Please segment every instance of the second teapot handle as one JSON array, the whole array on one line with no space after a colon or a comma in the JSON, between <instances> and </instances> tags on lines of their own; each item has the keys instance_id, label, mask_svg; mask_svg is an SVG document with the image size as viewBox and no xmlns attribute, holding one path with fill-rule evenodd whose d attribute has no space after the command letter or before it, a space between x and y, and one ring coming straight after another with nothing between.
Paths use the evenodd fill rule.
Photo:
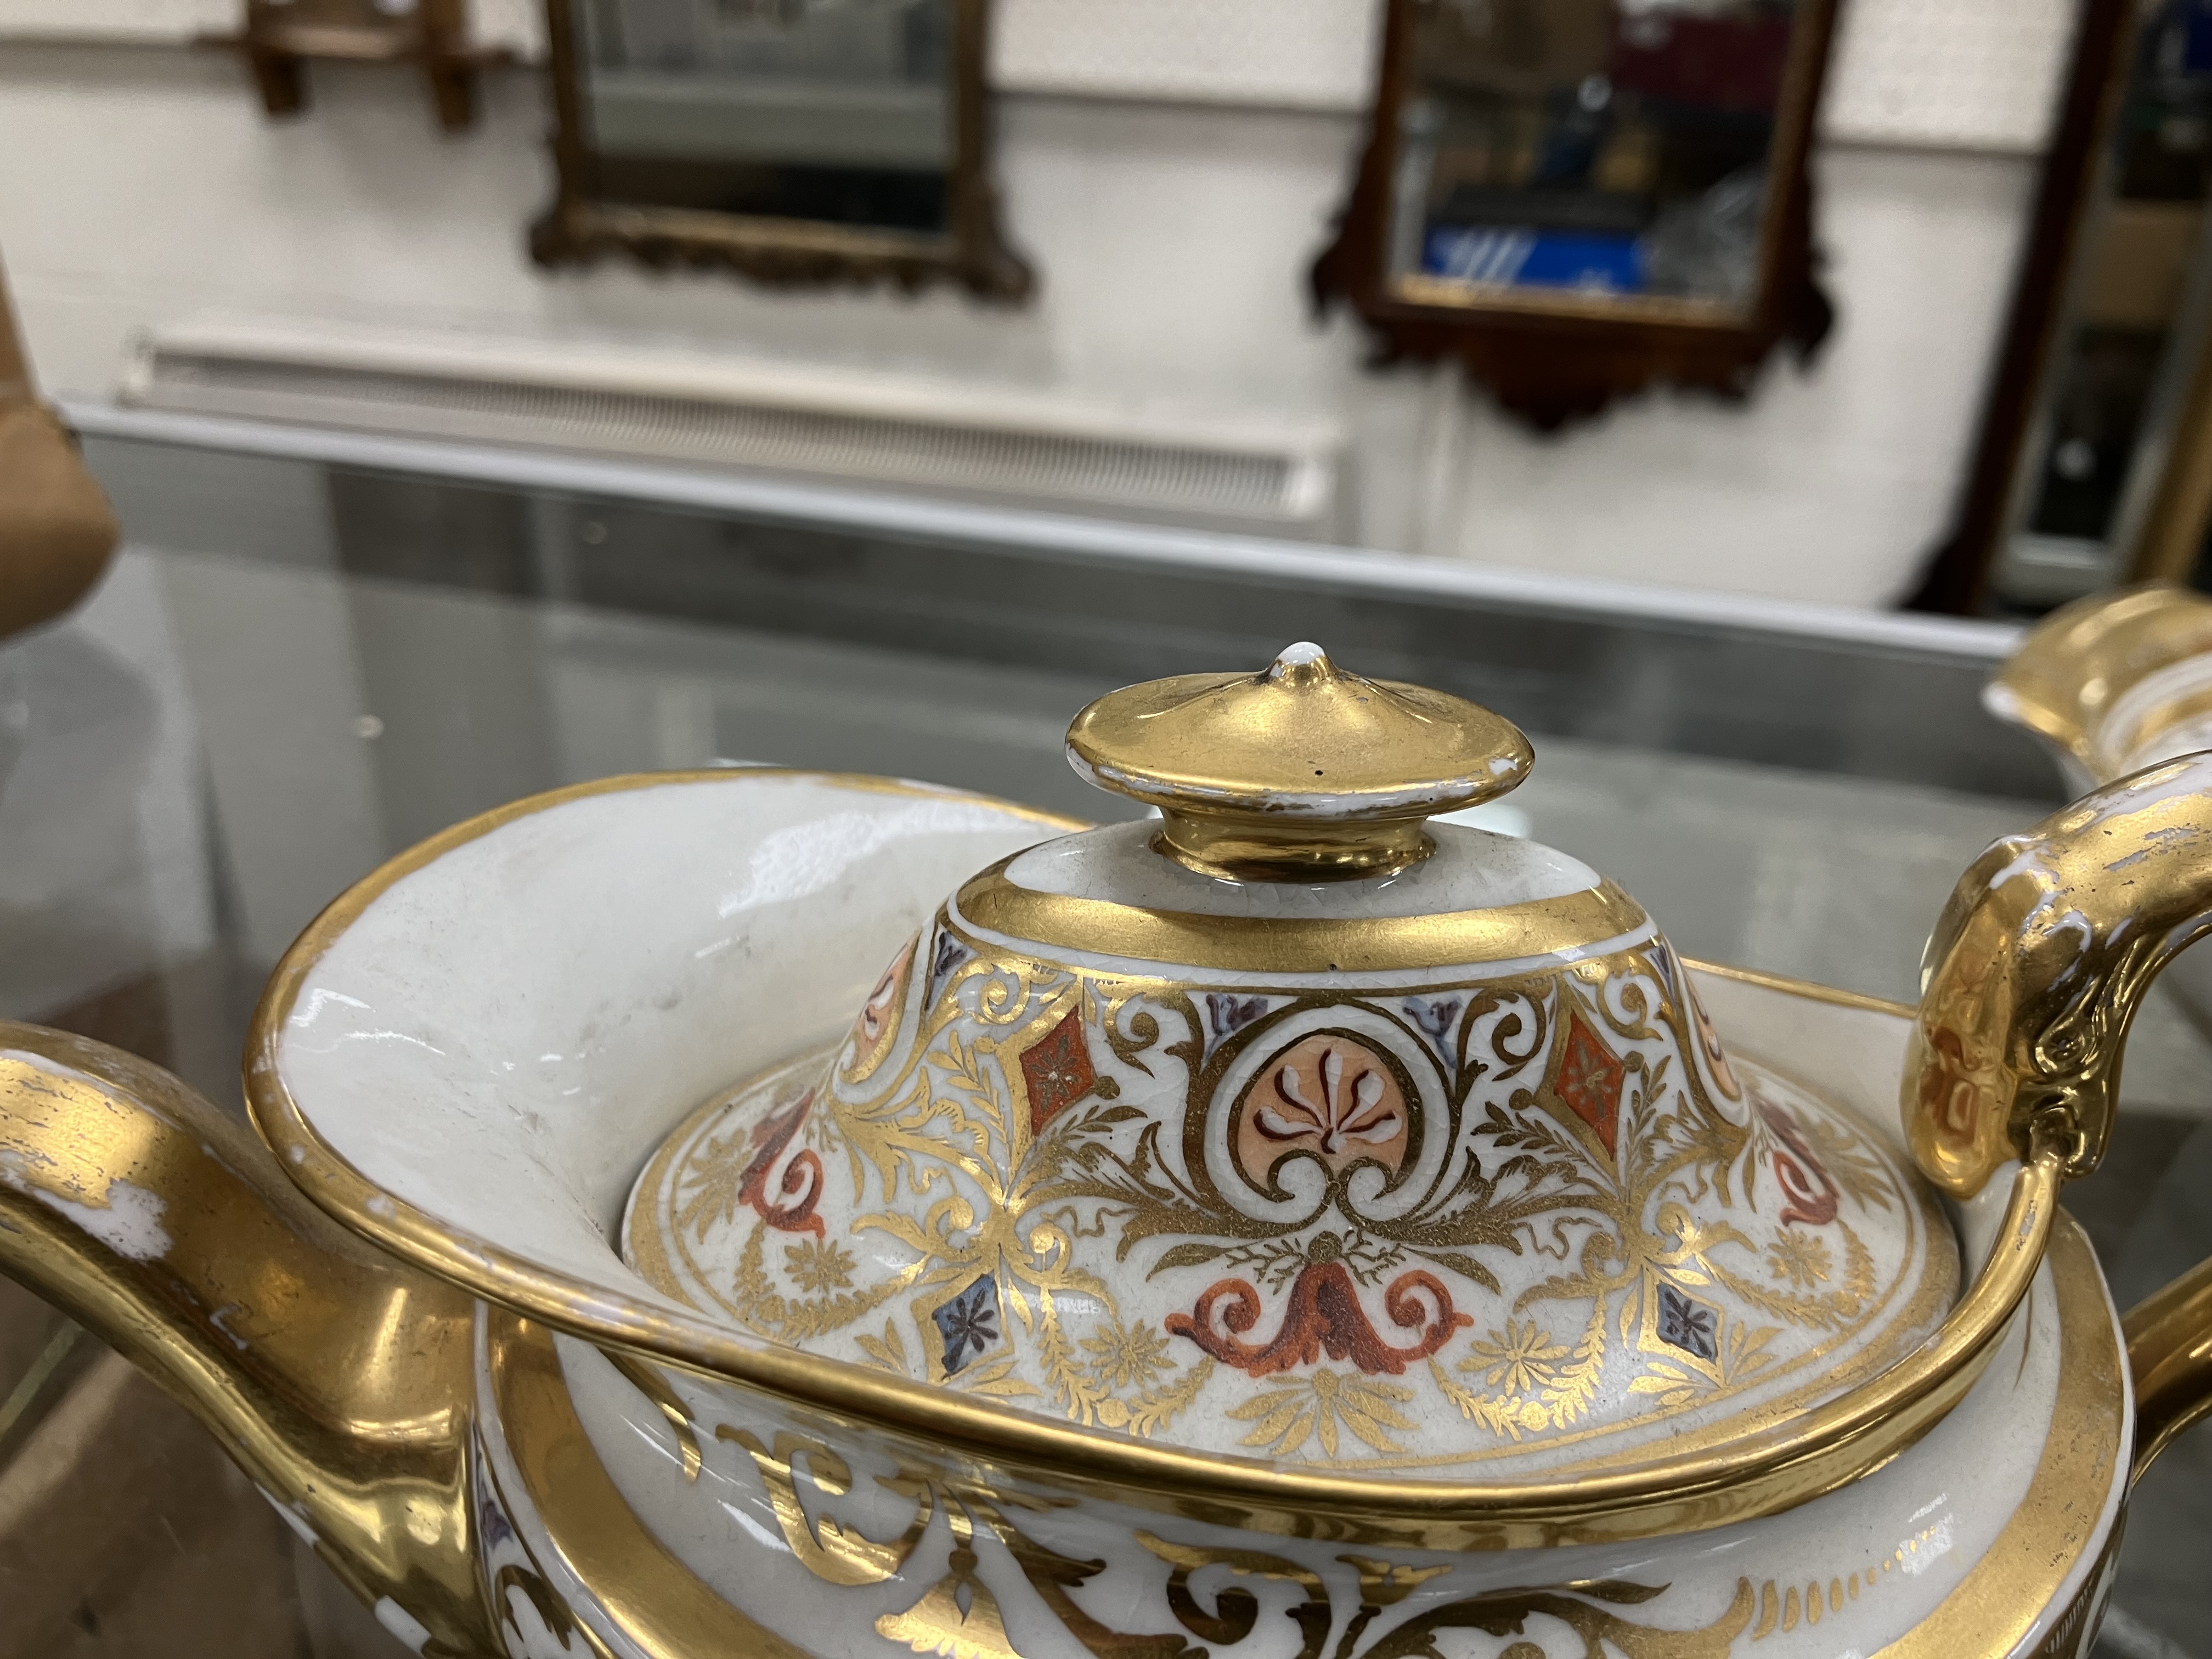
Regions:
<instances>
[{"instance_id":1,"label":"second teapot handle","mask_svg":"<svg viewBox=\"0 0 2212 1659\"><path fill-rule=\"evenodd\" d=\"M2164 762L2090 793L2025 834L1997 841L1961 878L1926 947L1922 998L1902 1085L1903 1121L1917 1166L1953 1196L1972 1197L1996 1171L2040 1147L2061 1152L2068 1176L2087 1175L2104 1157L2117 1111L2121 1059L2130 1022L2151 980L2179 951L2212 930L2212 751ZM2133 1474L2138 1476L2177 1434L2212 1412L2212 1261L2208 1261L2134 1308L2123 1322L2138 1413Z\"/></svg>"},{"instance_id":2,"label":"second teapot handle","mask_svg":"<svg viewBox=\"0 0 2212 1659\"><path fill-rule=\"evenodd\" d=\"M2136 1430L2132 1463L2132 1477L2138 1479L2152 1461L2183 1431L2212 1412L2212 1260L2206 1261L2140 1303L2124 1317L2123 1330L2136 1402Z\"/></svg>"},{"instance_id":3,"label":"second teapot handle","mask_svg":"<svg viewBox=\"0 0 2212 1659\"><path fill-rule=\"evenodd\" d=\"M1978 1192L1992 1175L2042 1146L2060 1150L2069 1178L2088 1174L2104 1157L2117 1108L2121 1057L2130 1024L2151 980L2180 950L2212 930L2212 751L2166 761L2090 793L2025 833L1996 841L1960 878L1926 946L1918 1011L1901 1087L1904 1127L1917 1167L1944 1192L1963 1200Z\"/></svg>"}]
</instances>

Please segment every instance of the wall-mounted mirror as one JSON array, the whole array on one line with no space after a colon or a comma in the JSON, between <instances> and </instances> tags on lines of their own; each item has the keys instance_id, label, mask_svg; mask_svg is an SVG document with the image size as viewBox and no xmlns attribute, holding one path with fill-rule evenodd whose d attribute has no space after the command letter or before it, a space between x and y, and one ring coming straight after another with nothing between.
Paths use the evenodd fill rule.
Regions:
<instances>
[{"instance_id":1,"label":"wall-mounted mirror","mask_svg":"<svg viewBox=\"0 0 2212 1659\"><path fill-rule=\"evenodd\" d=\"M2212 0L2081 0L2072 67L1956 520L1912 603L1920 609L1971 612L1993 608L2037 611L2112 585L2154 577L2205 582L2212 572Z\"/></svg>"},{"instance_id":2,"label":"wall-mounted mirror","mask_svg":"<svg viewBox=\"0 0 2212 1659\"><path fill-rule=\"evenodd\" d=\"M623 251L653 264L719 264L778 284L890 281L912 289L942 279L991 299L1018 301L1030 290L1030 271L1002 240L989 167L983 69L989 0L547 0L560 195L532 233L532 255L550 265Z\"/></svg>"},{"instance_id":3,"label":"wall-mounted mirror","mask_svg":"<svg viewBox=\"0 0 2212 1659\"><path fill-rule=\"evenodd\" d=\"M1833 0L1389 0L1367 151L1338 236L1313 273L1317 301L1345 299L1375 331L1384 356L1457 357L1510 408L1548 428L1658 379L1740 393L1771 346L1786 337L1809 352L1832 317L1814 281L1805 155L1832 27Z\"/></svg>"}]
</instances>

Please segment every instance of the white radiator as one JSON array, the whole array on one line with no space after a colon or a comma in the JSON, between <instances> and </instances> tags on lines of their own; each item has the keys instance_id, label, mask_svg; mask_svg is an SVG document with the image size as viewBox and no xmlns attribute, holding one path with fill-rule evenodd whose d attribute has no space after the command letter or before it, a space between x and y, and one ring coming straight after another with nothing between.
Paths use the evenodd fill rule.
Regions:
<instances>
[{"instance_id":1,"label":"white radiator","mask_svg":"<svg viewBox=\"0 0 2212 1659\"><path fill-rule=\"evenodd\" d=\"M1018 392L901 381L825 370L684 361L582 348L383 337L246 324L209 323L163 326L136 341L126 362L120 396L130 405L479 442L505 443L920 489L952 496L1283 536L1332 538L1337 535L1342 440L1334 432L1154 419Z\"/></svg>"}]
</instances>

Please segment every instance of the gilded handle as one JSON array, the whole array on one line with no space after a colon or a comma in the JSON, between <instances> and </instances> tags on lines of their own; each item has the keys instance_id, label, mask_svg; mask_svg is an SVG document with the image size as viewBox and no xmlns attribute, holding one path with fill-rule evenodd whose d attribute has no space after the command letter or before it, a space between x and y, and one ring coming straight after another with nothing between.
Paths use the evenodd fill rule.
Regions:
<instances>
[{"instance_id":1,"label":"gilded handle","mask_svg":"<svg viewBox=\"0 0 2212 1659\"><path fill-rule=\"evenodd\" d=\"M1969 1198L2000 1168L2043 1146L2057 1152L2069 1177L2089 1173L2104 1156L2117 1109L2122 1054L2130 1024L2151 980L2177 953L2212 929L2212 751L2162 763L2091 793L2023 835L1997 841L1960 879L1928 945L1921 1004L1902 1091L1905 1126L1918 1167L1950 1194ZM2136 1403L2136 1476L2182 1431L2212 1412L2212 1261L2206 1261L2129 1311L2123 1323Z\"/></svg>"},{"instance_id":2,"label":"gilded handle","mask_svg":"<svg viewBox=\"0 0 2212 1659\"><path fill-rule=\"evenodd\" d=\"M473 1393L473 1303L459 1291L397 1261L325 1217L288 1179L250 1131L159 1068L101 1044L33 1026L0 1022L0 1269L69 1312L136 1362L193 1412L342 1578L422 1653L450 1658L505 1653L478 1587L471 1550L469 1443Z\"/></svg>"},{"instance_id":3,"label":"gilded handle","mask_svg":"<svg viewBox=\"0 0 2212 1659\"><path fill-rule=\"evenodd\" d=\"M2123 1328L2136 1401L2136 1424L2132 1474L2137 1478L2175 1437L2212 1412L2212 1261L2205 1261L2144 1300L2124 1316Z\"/></svg>"},{"instance_id":4,"label":"gilded handle","mask_svg":"<svg viewBox=\"0 0 2212 1659\"><path fill-rule=\"evenodd\" d=\"M1962 876L1929 942L1923 968L1923 996L1901 1090L1905 1129L1918 1167L1954 1197L1972 1197L1997 1170L2044 1146L2057 1150L2070 1178L2089 1173L2101 1159L2112 1133L2125 1035L2149 982L2175 954L2212 928L2212 751L2161 763L2090 793L2023 835L2000 839Z\"/></svg>"},{"instance_id":5,"label":"gilded handle","mask_svg":"<svg viewBox=\"0 0 2212 1659\"><path fill-rule=\"evenodd\" d=\"M2135 690L2212 652L2212 599L2162 581L2092 595L2052 612L2034 627L1984 690L1984 702L1993 714L2037 734L2088 775L2109 775L2173 723L2203 713L2194 695L2195 683L2173 688L2179 696L2130 707Z\"/></svg>"}]
</instances>

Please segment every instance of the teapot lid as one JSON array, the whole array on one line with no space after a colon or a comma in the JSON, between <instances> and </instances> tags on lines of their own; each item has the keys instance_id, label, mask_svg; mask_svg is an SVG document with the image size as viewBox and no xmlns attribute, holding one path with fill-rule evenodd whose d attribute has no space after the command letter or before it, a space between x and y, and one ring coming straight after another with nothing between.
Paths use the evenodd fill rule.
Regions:
<instances>
[{"instance_id":1,"label":"teapot lid","mask_svg":"<svg viewBox=\"0 0 2212 1659\"><path fill-rule=\"evenodd\" d=\"M1259 674L1189 675L1139 684L1102 697L1076 716L1066 739L1071 764L1091 781L1158 808L1160 817L1061 838L1002 862L963 884L952 904L961 919L996 937L1154 965L1330 975L1552 958L1614 945L1651 929L1642 907L1581 861L1534 842L1426 820L1498 797L1523 781L1534 763L1528 740L1508 721L1472 702L1421 687L1365 678L1340 670L1317 645L1293 644Z\"/></svg>"},{"instance_id":2,"label":"teapot lid","mask_svg":"<svg viewBox=\"0 0 2212 1659\"><path fill-rule=\"evenodd\" d=\"M767 1337L1027 1409L1196 1449L1352 1468L1547 1475L1730 1441L1840 1395L1918 1344L1956 1297L1958 1249L1944 1217L1891 1142L1812 1085L1722 1045L1680 960L1636 902L1578 860L1535 843L1429 818L1503 794L1528 775L1533 751L1509 721L1445 693L1349 674L1303 643L1259 673L1184 676L1120 690L1081 712L1067 738L1075 769L1161 815L1047 841L971 877L884 970L834 1054L799 1060L704 1108L651 1162L625 1221L627 1255L660 1288Z\"/></svg>"},{"instance_id":3,"label":"teapot lid","mask_svg":"<svg viewBox=\"0 0 2212 1659\"><path fill-rule=\"evenodd\" d=\"M1472 702L1415 686L1370 680L1340 671L1317 644L1290 645L1261 674L1190 674L1130 687L1096 701L1076 717L1066 737L1070 762L1088 781L1160 810L1159 850L1200 872L1239 879L1334 879L1381 877L1427 858L1435 846L1420 830L1423 819L1504 794L1528 776L1534 756L1525 737L1509 722Z\"/></svg>"}]
</instances>

